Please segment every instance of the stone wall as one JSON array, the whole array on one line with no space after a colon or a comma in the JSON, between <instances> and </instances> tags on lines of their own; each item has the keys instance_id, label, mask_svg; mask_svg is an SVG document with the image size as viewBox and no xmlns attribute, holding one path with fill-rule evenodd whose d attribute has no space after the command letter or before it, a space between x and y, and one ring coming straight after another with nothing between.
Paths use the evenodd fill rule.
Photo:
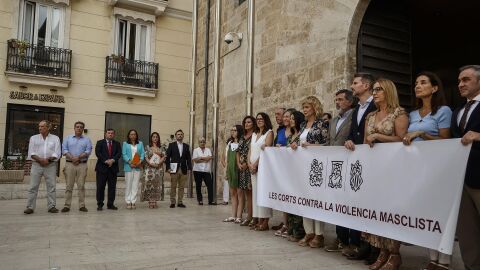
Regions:
<instances>
[{"instance_id":1,"label":"stone wall","mask_svg":"<svg viewBox=\"0 0 480 270\"><path fill-rule=\"evenodd\" d=\"M334 94L337 89L349 87L355 67L355 47L358 30L364 10L368 4L369 0L256 0L254 66L253 114L265 111L273 118L275 107L293 107L299 109L301 100L308 95L315 95L320 99L326 112L334 112ZM240 5L235 1L222 0L221 40L229 32L244 32L244 38L241 47L229 53L236 45L228 45L222 42L221 55L225 55L221 60L219 147L223 151L229 128L234 124L240 123L245 113L245 107L247 36L247 1ZM203 88L204 76L202 71L197 75L196 92L196 113L195 138L201 134L203 125ZM200 1L198 41L197 70L203 67L205 49L204 42L206 1ZM211 140L212 121L211 106L213 89L212 85L213 67L211 67L210 74L207 132L207 140ZM214 21L215 1L211 0L210 51L210 62L213 62ZM218 184L223 174L223 170L219 169ZM356 7L363 7L359 12Z\"/></svg>"}]
</instances>

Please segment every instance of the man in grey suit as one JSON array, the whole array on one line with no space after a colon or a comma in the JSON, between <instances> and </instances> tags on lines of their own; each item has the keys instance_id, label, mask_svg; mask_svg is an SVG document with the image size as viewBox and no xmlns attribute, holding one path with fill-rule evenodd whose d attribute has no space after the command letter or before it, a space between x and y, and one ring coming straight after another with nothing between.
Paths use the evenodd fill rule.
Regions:
<instances>
[{"instance_id":1,"label":"man in grey suit","mask_svg":"<svg viewBox=\"0 0 480 270\"><path fill-rule=\"evenodd\" d=\"M357 103L352 91L345 89L340 89L335 94L335 99L336 107L338 111L338 115L334 117L330 124L328 137L327 138L327 145L334 146L344 146L345 142L348 138L350 132L352 121L352 113ZM332 244L325 247L325 250L330 252L341 251L346 247L358 247L360 239L350 236L350 229L340 226L336 226L337 239Z\"/></svg>"}]
</instances>

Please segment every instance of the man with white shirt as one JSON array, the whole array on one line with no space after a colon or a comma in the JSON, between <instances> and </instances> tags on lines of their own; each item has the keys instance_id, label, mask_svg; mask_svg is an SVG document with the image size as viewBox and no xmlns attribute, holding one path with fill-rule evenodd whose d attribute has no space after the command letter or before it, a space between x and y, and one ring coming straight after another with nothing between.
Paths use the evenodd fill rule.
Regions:
<instances>
[{"instance_id":1,"label":"man with white shirt","mask_svg":"<svg viewBox=\"0 0 480 270\"><path fill-rule=\"evenodd\" d=\"M213 185L211 173L211 160L213 159L211 150L205 147L206 141L204 137L199 137L199 147L193 150L192 161L194 162L193 169L194 179L195 177L197 200L199 205L203 205L203 198L201 190L202 182L203 181L207 187L208 197L208 205L216 205L216 202L213 201Z\"/></svg>"},{"instance_id":2,"label":"man with white shirt","mask_svg":"<svg viewBox=\"0 0 480 270\"><path fill-rule=\"evenodd\" d=\"M39 134L32 136L29 141L28 154L27 159L32 161L30 176L30 187L28 191L28 197L26 210L23 212L26 214L31 214L34 212L36 205L36 200L42 175L45 179L47 190L47 202L48 212L53 213L58 213L58 209L56 207L56 181L57 163L61 155L61 146L59 137L49 133L51 125L47 120L42 120L39 124Z\"/></svg>"},{"instance_id":3,"label":"man with white shirt","mask_svg":"<svg viewBox=\"0 0 480 270\"><path fill-rule=\"evenodd\" d=\"M344 145L347 149L354 150L356 144L364 144L365 120L367 115L377 109L373 101L372 92L375 79L370 73L355 73L351 87L353 93L359 100L358 104L352 112L352 120L349 133L348 138ZM370 264L376 260L379 250L373 247L370 247L368 243L361 241L361 232L350 229L348 235L350 245L347 247L343 247L342 253L350 259L367 259Z\"/></svg>"},{"instance_id":4,"label":"man with white shirt","mask_svg":"<svg viewBox=\"0 0 480 270\"><path fill-rule=\"evenodd\" d=\"M181 208L187 207L183 204L184 190L185 184L187 177L191 172L192 168L191 159L190 149L188 144L183 143L184 134L182 130L177 130L175 134L176 141L169 144L166 154L167 158L165 164L166 162L166 169L170 174L171 183L170 192L170 202L171 200L170 208L175 208L175 204L177 201L177 206ZM178 186L178 200L176 199L177 191L177 184Z\"/></svg>"},{"instance_id":5,"label":"man with white shirt","mask_svg":"<svg viewBox=\"0 0 480 270\"><path fill-rule=\"evenodd\" d=\"M480 270L480 166L479 168L480 155L480 65L469 65L460 68L460 73L458 77L458 87L461 96L467 99L466 104L453 112L451 128L452 138L462 138L461 141L464 145L472 144L471 150L468 158L461 204L459 213L457 233L460 249L466 270Z\"/></svg>"}]
</instances>

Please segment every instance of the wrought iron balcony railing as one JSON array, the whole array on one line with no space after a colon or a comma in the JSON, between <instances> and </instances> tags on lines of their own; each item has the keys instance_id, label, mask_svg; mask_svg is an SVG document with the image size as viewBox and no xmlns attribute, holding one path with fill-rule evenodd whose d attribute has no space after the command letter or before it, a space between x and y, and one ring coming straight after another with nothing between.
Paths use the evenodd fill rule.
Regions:
<instances>
[{"instance_id":1,"label":"wrought iron balcony railing","mask_svg":"<svg viewBox=\"0 0 480 270\"><path fill-rule=\"evenodd\" d=\"M40 46L13 39L9 40L8 39L6 71L54 77L66 78L71 79L71 64L72 52L71 50L51 47Z\"/></svg>"},{"instance_id":2,"label":"wrought iron balcony railing","mask_svg":"<svg viewBox=\"0 0 480 270\"><path fill-rule=\"evenodd\" d=\"M106 64L105 81L106 83L127 85L152 89L157 89L158 85L158 64L151 62L132 60L126 59L122 56L111 55L106 57Z\"/></svg>"}]
</instances>

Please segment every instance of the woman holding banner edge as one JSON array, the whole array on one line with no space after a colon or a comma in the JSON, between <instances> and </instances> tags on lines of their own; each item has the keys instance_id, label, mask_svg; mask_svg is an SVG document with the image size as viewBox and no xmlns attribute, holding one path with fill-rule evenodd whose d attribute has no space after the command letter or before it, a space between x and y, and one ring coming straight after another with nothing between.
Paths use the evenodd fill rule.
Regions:
<instances>
[{"instance_id":1,"label":"woman holding banner edge","mask_svg":"<svg viewBox=\"0 0 480 270\"><path fill-rule=\"evenodd\" d=\"M425 71L418 74L415 83L415 93L417 100L417 110L410 112L410 124L408 129L408 133L403 139L404 145L409 145L414 141L430 140L447 139L451 137L450 132L450 128L452 113L451 109L447 106L443 90L442 82L438 76L431 72ZM451 256L435 250L429 250L430 262L423 270L436 270L449 269L449 265L451 260Z\"/></svg>"},{"instance_id":2,"label":"woman holding banner edge","mask_svg":"<svg viewBox=\"0 0 480 270\"><path fill-rule=\"evenodd\" d=\"M314 96L307 96L302 102L302 107L305 120L302 124L299 131L300 147L314 146L325 145L328 132L328 128L321 118L323 114L323 108L321 102ZM309 246L312 248L324 247L324 232L325 224L326 223L303 217L303 223L304 229L306 234L304 238L297 243L301 246ZM289 145L295 151L299 145L295 141Z\"/></svg>"},{"instance_id":3,"label":"woman holding banner edge","mask_svg":"<svg viewBox=\"0 0 480 270\"><path fill-rule=\"evenodd\" d=\"M375 143L400 142L407 132L408 124L408 117L404 109L400 107L397 90L395 84L390 80L381 78L376 80L373 87L373 100L378 109L367 115L365 123L365 132L364 143L373 147ZM372 270L397 270L401 264L400 249L400 242L395 240L371 234L364 234L364 237L371 245L380 249L380 253L376 261L368 267Z\"/></svg>"}]
</instances>

